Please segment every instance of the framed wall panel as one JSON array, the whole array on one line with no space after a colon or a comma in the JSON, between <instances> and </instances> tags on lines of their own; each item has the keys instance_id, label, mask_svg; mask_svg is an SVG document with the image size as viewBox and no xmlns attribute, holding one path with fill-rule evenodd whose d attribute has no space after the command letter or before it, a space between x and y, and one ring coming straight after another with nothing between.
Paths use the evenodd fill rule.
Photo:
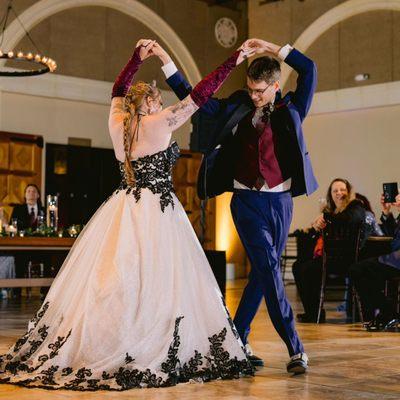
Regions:
<instances>
[{"instance_id":1,"label":"framed wall panel","mask_svg":"<svg viewBox=\"0 0 400 400\"><path fill-rule=\"evenodd\" d=\"M24 202L24 189L28 183L35 183L40 189L41 185L42 167L41 169L42 160L43 138L40 136L23 134L8 132L0 132L0 204L10 217L12 209L16 204L20 204Z\"/></svg>"},{"instance_id":2,"label":"framed wall panel","mask_svg":"<svg viewBox=\"0 0 400 400\"><path fill-rule=\"evenodd\" d=\"M0 139L0 171L8 171L9 169L9 147L10 149L9 142L7 141L1 141Z\"/></svg>"}]
</instances>

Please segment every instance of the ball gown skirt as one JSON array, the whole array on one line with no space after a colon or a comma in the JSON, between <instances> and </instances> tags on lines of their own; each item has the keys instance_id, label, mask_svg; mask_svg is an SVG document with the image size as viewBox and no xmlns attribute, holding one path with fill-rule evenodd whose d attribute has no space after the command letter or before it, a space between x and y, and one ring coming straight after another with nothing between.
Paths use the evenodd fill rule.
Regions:
<instances>
[{"instance_id":1,"label":"ball gown skirt","mask_svg":"<svg viewBox=\"0 0 400 400\"><path fill-rule=\"evenodd\" d=\"M229 314L208 262L183 208L172 191L171 168L178 158L179 150L175 143L163 151L132 161L136 177L135 187L127 186L122 164L120 165L123 178L121 185L97 211L83 230L73 246L39 311L29 323L27 333L12 346L7 354L0 356L0 382L31 387L78 390L124 390L134 388L170 386L182 382L238 378L244 375L252 375L253 371Z\"/></svg>"}]
</instances>

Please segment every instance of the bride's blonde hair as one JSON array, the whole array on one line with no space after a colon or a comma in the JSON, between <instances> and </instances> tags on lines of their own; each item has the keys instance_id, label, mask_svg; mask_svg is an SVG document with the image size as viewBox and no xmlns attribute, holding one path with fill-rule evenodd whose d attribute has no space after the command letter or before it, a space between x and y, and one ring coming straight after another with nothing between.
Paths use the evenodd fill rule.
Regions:
<instances>
[{"instance_id":1,"label":"bride's blonde hair","mask_svg":"<svg viewBox=\"0 0 400 400\"><path fill-rule=\"evenodd\" d=\"M123 122L124 138L124 147L125 159L124 163L125 177L126 181L129 186L133 186L135 183L135 175L130 160L130 156L134 139L137 138L141 114L141 109L145 101L148 97L155 99L161 94L158 88L153 84L146 83L142 81L139 81L130 86L125 96L123 107L124 107L125 115ZM131 131L132 120L135 114L137 115L137 123L133 134Z\"/></svg>"}]
</instances>

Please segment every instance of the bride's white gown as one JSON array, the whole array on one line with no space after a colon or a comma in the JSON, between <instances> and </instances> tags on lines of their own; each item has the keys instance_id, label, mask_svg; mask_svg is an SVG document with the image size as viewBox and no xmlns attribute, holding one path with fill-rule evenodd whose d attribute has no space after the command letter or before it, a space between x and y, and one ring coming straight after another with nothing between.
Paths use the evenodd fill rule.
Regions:
<instances>
[{"instance_id":1,"label":"bride's white gown","mask_svg":"<svg viewBox=\"0 0 400 400\"><path fill-rule=\"evenodd\" d=\"M171 171L180 151L175 143L165 150L133 161L137 183L134 188L127 187L124 180L119 188L97 211L78 238L65 261L37 315L30 321L28 331L0 360L0 381L31 387L79 390L123 390L138 387L152 387L167 386L193 379L206 381L219 378L228 379L253 372L226 308L221 294L206 258L183 208L172 190Z\"/></svg>"}]
</instances>

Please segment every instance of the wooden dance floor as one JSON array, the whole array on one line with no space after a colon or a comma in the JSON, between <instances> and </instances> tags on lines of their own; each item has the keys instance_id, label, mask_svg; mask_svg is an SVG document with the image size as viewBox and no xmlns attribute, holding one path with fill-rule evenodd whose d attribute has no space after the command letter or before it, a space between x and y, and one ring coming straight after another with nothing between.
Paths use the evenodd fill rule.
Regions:
<instances>
[{"instance_id":1,"label":"wooden dance floor","mask_svg":"<svg viewBox=\"0 0 400 400\"><path fill-rule=\"evenodd\" d=\"M340 323L340 313L335 312L336 303L327 303L327 315L329 323L318 326L314 324L298 324L298 329L303 340L310 359L310 369L306 375L290 377L285 370L287 352L268 319L264 303L253 324L251 343L255 352L265 360L266 367L259 370L254 378L247 378L231 381L221 381L203 384L182 384L172 388L154 389L136 389L124 392L88 392L48 391L41 389L25 389L10 385L0 385L0 399L27 399L31 400L62 399L153 399L161 400L184 399L230 399L307 400L400 399L400 333L367 333L362 330L360 324L353 325ZM9 346L25 331L27 322L39 306L39 299L20 303L0 301L0 353L5 353ZM237 306L244 282L238 281L228 286L227 301L229 309L233 313ZM288 285L287 290L295 312L300 312L301 308L293 285Z\"/></svg>"}]
</instances>

